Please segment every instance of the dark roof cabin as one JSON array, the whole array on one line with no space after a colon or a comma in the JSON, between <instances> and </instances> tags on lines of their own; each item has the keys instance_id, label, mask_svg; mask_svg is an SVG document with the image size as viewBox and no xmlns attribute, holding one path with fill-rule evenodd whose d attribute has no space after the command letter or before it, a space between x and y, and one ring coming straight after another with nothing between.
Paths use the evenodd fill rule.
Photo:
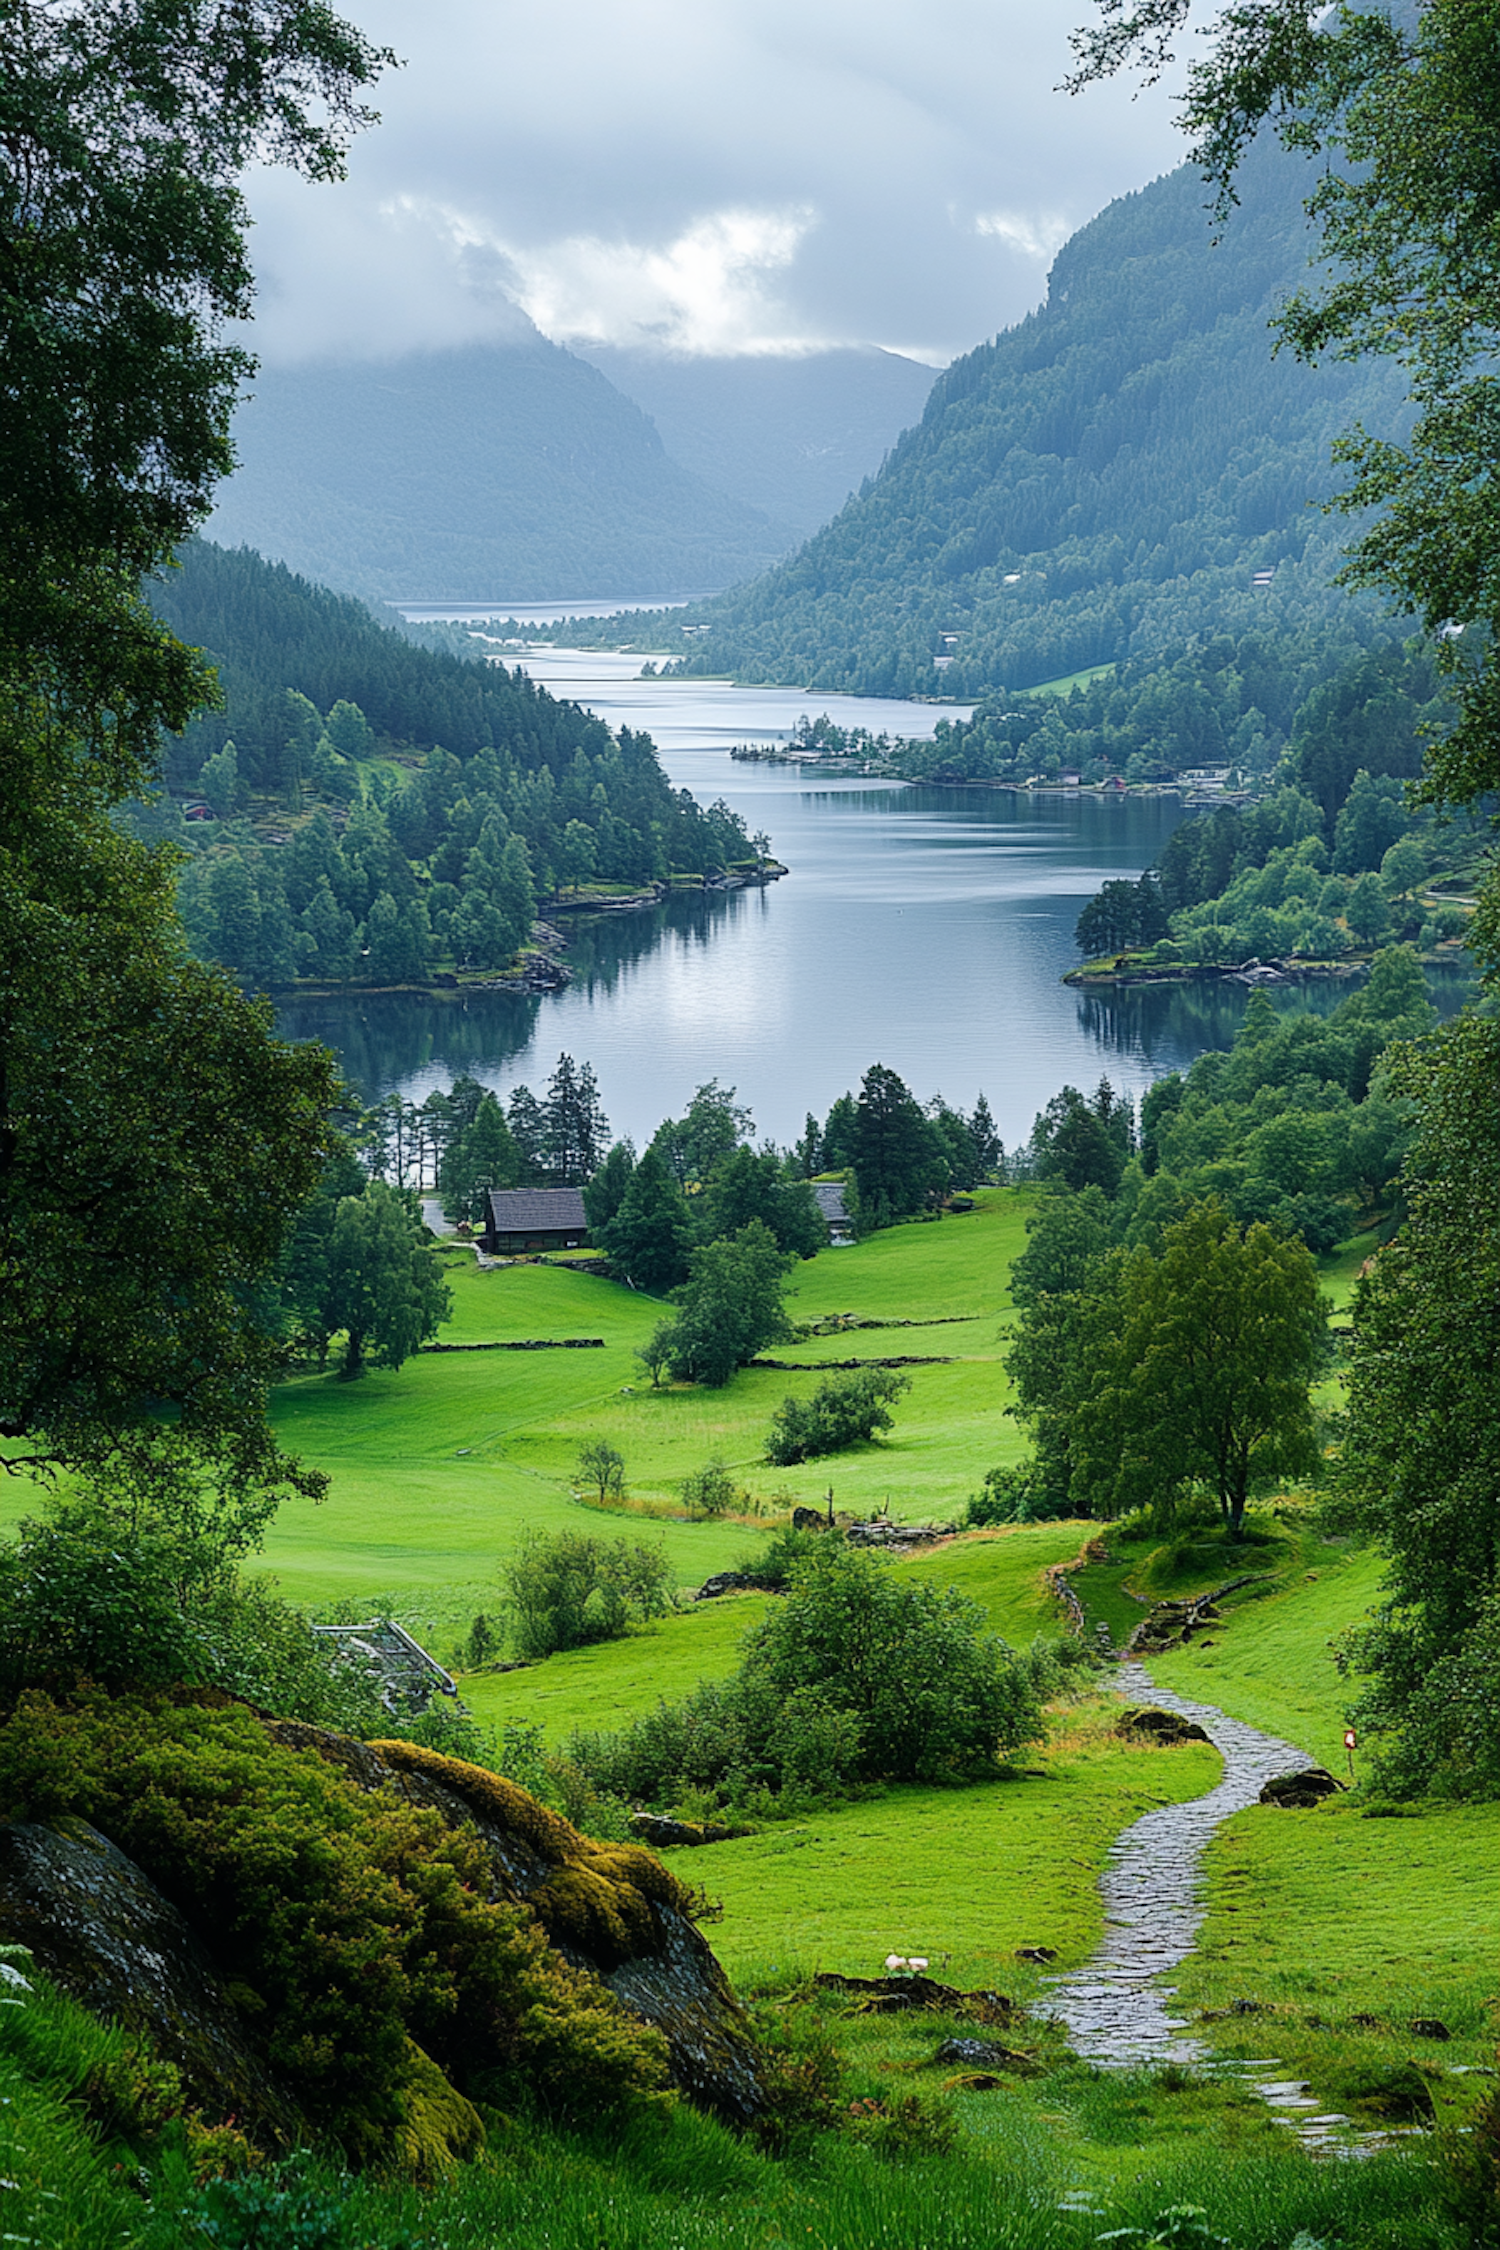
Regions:
<instances>
[{"instance_id":1,"label":"dark roof cabin","mask_svg":"<svg viewBox=\"0 0 1500 2250\"><path fill-rule=\"evenodd\" d=\"M814 1196L829 1232L830 1245L848 1243L854 1239L853 1223L846 1208L844 1183L840 1181L812 1183Z\"/></svg>"},{"instance_id":2,"label":"dark roof cabin","mask_svg":"<svg viewBox=\"0 0 1500 2250\"><path fill-rule=\"evenodd\" d=\"M487 1220L478 1240L483 1251L496 1255L518 1255L588 1246L589 1236L581 1191L575 1187L547 1189L491 1190L487 1193Z\"/></svg>"}]
</instances>

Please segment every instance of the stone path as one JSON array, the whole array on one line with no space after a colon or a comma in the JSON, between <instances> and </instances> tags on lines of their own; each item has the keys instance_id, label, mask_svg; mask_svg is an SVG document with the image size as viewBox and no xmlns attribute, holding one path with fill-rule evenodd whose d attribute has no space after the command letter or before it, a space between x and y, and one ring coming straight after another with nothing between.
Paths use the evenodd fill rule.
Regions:
<instances>
[{"instance_id":1,"label":"stone path","mask_svg":"<svg viewBox=\"0 0 1500 2250\"><path fill-rule=\"evenodd\" d=\"M1226 1762L1220 1785L1198 1800L1154 1809L1125 1830L1116 1843L1101 1883L1106 1919L1106 1939L1083 1969L1052 1981L1051 2010L1068 2028L1076 2053L1105 2066L1210 2059L1214 2068L1243 2079L1312 2153L1356 2156L1393 2143L1420 2127L1358 2132L1344 2114L1323 2111L1307 2082L1286 2078L1276 2058L1209 2058L1205 2042L1192 2038L1167 2006L1175 1988L1155 1981L1189 1955L1205 1912L1197 1895L1202 1849L1219 1823L1256 1802L1266 1781L1314 1763L1304 1751L1154 1684L1144 1666L1127 1661L1117 1675L1117 1685L1131 1701L1168 1709L1201 1725Z\"/></svg>"},{"instance_id":2,"label":"stone path","mask_svg":"<svg viewBox=\"0 0 1500 2250\"><path fill-rule=\"evenodd\" d=\"M1126 1829L1116 1843L1102 1881L1107 1936L1084 1968L1055 1982L1049 2003L1081 2057L1107 2064L1196 2059L1204 2050L1167 2008L1173 1989L1155 1982L1190 1954L1204 1911L1197 1894L1201 1851L1218 1824L1257 1801L1265 1782L1313 1763L1304 1751L1154 1684L1143 1665L1126 1662L1116 1677L1129 1700L1164 1708L1200 1724L1226 1761L1221 1783L1201 1799L1155 1808Z\"/></svg>"}]
</instances>

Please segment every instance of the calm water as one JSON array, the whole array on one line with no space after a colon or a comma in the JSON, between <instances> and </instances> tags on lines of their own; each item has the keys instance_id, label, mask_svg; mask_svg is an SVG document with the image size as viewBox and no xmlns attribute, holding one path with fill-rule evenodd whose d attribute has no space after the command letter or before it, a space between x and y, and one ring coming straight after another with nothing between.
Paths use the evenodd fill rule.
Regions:
<instances>
[{"instance_id":1,"label":"calm water","mask_svg":"<svg viewBox=\"0 0 1500 2250\"><path fill-rule=\"evenodd\" d=\"M721 796L770 838L792 873L766 890L670 902L651 912L573 926L574 983L560 996L405 994L287 1002L280 1014L290 1035L326 1038L369 1097L397 1088L416 1099L464 1069L502 1093L522 1079L540 1089L562 1049L593 1064L613 1129L641 1141L710 1077L738 1088L760 1131L786 1143L877 1060L900 1072L915 1093L969 1106L983 1089L1008 1146L1025 1137L1037 1111L1065 1081L1091 1088L1103 1072L1130 1092L1231 1037L1245 998L1240 987L1124 995L1117 1003L1083 1000L1058 980L1076 960L1071 933L1081 904L1107 877L1138 874L1181 816L1175 801L1117 802L816 779L792 769L731 761L729 742L784 738L802 712L911 735L931 735L940 708L693 682L639 681L637 659L547 650L526 661L538 680L622 723L650 730L673 781L706 801Z\"/></svg>"}]
</instances>

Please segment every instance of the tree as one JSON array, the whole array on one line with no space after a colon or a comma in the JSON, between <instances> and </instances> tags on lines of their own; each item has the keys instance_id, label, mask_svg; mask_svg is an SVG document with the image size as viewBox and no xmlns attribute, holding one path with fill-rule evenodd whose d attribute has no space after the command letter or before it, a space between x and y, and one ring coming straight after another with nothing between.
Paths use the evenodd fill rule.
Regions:
<instances>
[{"instance_id":1,"label":"tree","mask_svg":"<svg viewBox=\"0 0 1500 2250\"><path fill-rule=\"evenodd\" d=\"M720 1516L732 1510L745 1498L721 1456L715 1455L684 1479L681 1488L683 1504L690 1514Z\"/></svg>"},{"instance_id":2,"label":"tree","mask_svg":"<svg viewBox=\"0 0 1500 2250\"><path fill-rule=\"evenodd\" d=\"M1326 1308L1319 1291L1316 1266L1305 1244L1256 1223L1242 1231L1223 1207L1205 1201L1163 1232L1159 1253L1139 1248L1114 1266L1103 1317L1082 1341L1085 1380L1073 1408L1074 1476L1101 1515L1155 1505L1196 1483L1213 1493L1231 1538L1239 1538L1250 1494L1278 1478L1310 1474L1319 1463L1309 1391L1326 1352Z\"/></svg>"},{"instance_id":3,"label":"tree","mask_svg":"<svg viewBox=\"0 0 1500 2250\"><path fill-rule=\"evenodd\" d=\"M521 1156L496 1095L482 1092L469 1122L448 1145L439 1164L437 1183L448 1218L476 1224L486 1218L486 1200L489 1190L514 1188L520 1176Z\"/></svg>"},{"instance_id":4,"label":"tree","mask_svg":"<svg viewBox=\"0 0 1500 2250\"><path fill-rule=\"evenodd\" d=\"M251 289L237 179L258 154L328 178L362 113L355 96L385 58L329 12L288 0L250 0L242 7L63 9L15 0L0 28L6 122L0 152L8 225L0 341L0 889L0 1414L10 1467L95 1458L127 1443L165 1409L210 1458L273 1483L295 1474L269 1439L262 1410L274 1349L259 1316L286 1228L322 1167L335 1079L326 1053L276 1041L269 1012L246 1003L227 980L185 959L173 912L170 856L117 831L108 808L153 784L163 728L180 729L212 688L202 657L175 639L139 600L140 576L163 566L205 512L212 481L229 466L229 417L247 355L221 342L223 321L246 313Z\"/></svg>"},{"instance_id":5,"label":"tree","mask_svg":"<svg viewBox=\"0 0 1500 2250\"><path fill-rule=\"evenodd\" d=\"M811 1258L827 1246L827 1227L807 1181L789 1179L774 1147L757 1152L740 1145L715 1165L703 1194L695 1200L694 1219L701 1238L713 1239L734 1233L753 1219L760 1219L774 1236L780 1249L800 1258Z\"/></svg>"},{"instance_id":6,"label":"tree","mask_svg":"<svg viewBox=\"0 0 1500 2250\"><path fill-rule=\"evenodd\" d=\"M1500 1793L1500 1573L1500 1473L1494 1440L1500 1417L1500 1099L1500 1024L1471 1016L1388 1060L1391 1088L1418 1105L1418 1126L1402 1180L1409 1210L1398 1236L1379 1253L1356 1295L1343 1478L1389 1558L1386 1579L1373 1619L1346 1637L1343 1662L1362 1685L1357 1717L1369 1729L1382 1785L1405 1797L1434 1787L1461 1795Z\"/></svg>"},{"instance_id":7,"label":"tree","mask_svg":"<svg viewBox=\"0 0 1500 2250\"><path fill-rule=\"evenodd\" d=\"M451 1314L452 1300L406 1195L381 1181L371 1181L360 1195L344 1196L337 1205L328 1252L326 1295L323 1311L328 1333L346 1333L345 1377L361 1376L371 1356L378 1364L396 1369Z\"/></svg>"},{"instance_id":8,"label":"tree","mask_svg":"<svg viewBox=\"0 0 1500 2250\"><path fill-rule=\"evenodd\" d=\"M541 1105L526 1085L518 1085L512 1091L507 1106L507 1123L520 1157L520 1185L542 1184L547 1178L549 1156L545 1115Z\"/></svg>"},{"instance_id":9,"label":"tree","mask_svg":"<svg viewBox=\"0 0 1500 2250\"><path fill-rule=\"evenodd\" d=\"M926 1116L897 1073L877 1063L866 1072L861 1084L854 1129L852 1159L861 1210L868 1224L877 1228L914 1213L943 1185L945 1166L941 1146Z\"/></svg>"},{"instance_id":10,"label":"tree","mask_svg":"<svg viewBox=\"0 0 1500 2250\"><path fill-rule=\"evenodd\" d=\"M727 1383L737 1369L769 1343L789 1340L792 1331L782 1302L785 1279L795 1261L779 1250L769 1230L757 1219L726 1238L699 1247L691 1253L689 1280L675 1293L680 1309L672 1331L671 1366L675 1375L714 1387Z\"/></svg>"},{"instance_id":11,"label":"tree","mask_svg":"<svg viewBox=\"0 0 1500 2250\"><path fill-rule=\"evenodd\" d=\"M985 1094L981 1091L969 1120L969 1130L980 1180L990 1181L1004 1175L1005 1151Z\"/></svg>"},{"instance_id":12,"label":"tree","mask_svg":"<svg viewBox=\"0 0 1500 2250\"><path fill-rule=\"evenodd\" d=\"M721 1088L716 1079L698 1087L683 1119L666 1121L659 1127L652 1144L667 1163L680 1186L706 1181L716 1166L753 1132L753 1121L750 1111L735 1102L735 1088Z\"/></svg>"},{"instance_id":13,"label":"tree","mask_svg":"<svg viewBox=\"0 0 1500 2250\"><path fill-rule=\"evenodd\" d=\"M327 10L291 0L251 0L233 11L192 0L165 14L136 0L105 10L57 10L38 0L13 0L0 31L0 76L7 89L3 165L7 210L24 214L24 254L11 259L0 321L0 393L8 402L0 439L0 682L47 707L106 793L119 796L154 774L160 725L181 726L206 686L203 662L161 627L137 597L139 577L163 565L208 509L211 484L232 465L227 431L238 385L253 365L244 348L221 341L225 322L248 316L252 292L239 179L258 156L291 165L315 180L339 177L348 136L370 117L356 96L391 58ZM54 753L44 726L24 767L33 804L44 800Z\"/></svg>"},{"instance_id":14,"label":"tree","mask_svg":"<svg viewBox=\"0 0 1500 2250\"><path fill-rule=\"evenodd\" d=\"M1495 68L1496 20L1491 0L1434 0L1393 12L1286 0L1269 7L1228 7L1211 28L1211 53L1191 66L1182 120L1223 210L1233 198L1234 171L1249 142L1268 119L1288 146L1321 158L1307 210L1319 231L1325 278L1289 300L1278 318L1283 337L1302 359L1396 356L1406 368L1415 415L1404 443L1371 437L1357 425L1335 447L1354 475L1334 506L1365 517L1343 576L1391 592L1436 635L1452 623L1469 630L1435 644L1458 710L1457 724L1427 751L1426 796L1465 802L1500 783L1500 682L1493 655L1500 618L1500 474L1494 437L1494 356L1500 341L1500 179L1493 161L1500 83ZM1103 22L1074 35L1077 86L1138 58L1154 76L1190 15L1190 0L1099 0Z\"/></svg>"},{"instance_id":15,"label":"tree","mask_svg":"<svg viewBox=\"0 0 1500 2250\"><path fill-rule=\"evenodd\" d=\"M1064 1087L1037 1118L1032 1135L1033 1165L1039 1178L1058 1178L1070 1189L1098 1186L1108 1198L1115 1195L1132 1149L1129 1107L1118 1102L1107 1079L1103 1079L1092 1103L1071 1086Z\"/></svg>"},{"instance_id":16,"label":"tree","mask_svg":"<svg viewBox=\"0 0 1500 2250\"><path fill-rule=\"evenodd\" d=\"M563 1185L582 1184L597 1170L609 1142L609 1127L600 1102L592 1065L575 1066L570 1055L561 1054L549 1084L543 1110L547 1168L552 1180Z\"/></svg>"},{"instance_id":17,"label":"tree","mask_svg":"<svg viewBox=\"0 0 1500 2250\"><path fill-rule=\"evenodd\" d=\"M632 1142L623 1137L612 1145L603 1163L585 1183L582 1191L587 1223L596 1242L620 1209L635 1169L635 1156Z\"/></svg>"},{"instance_id":18,"label":"tree","mask_svg":"<svg viewBox=\"0 0 1500 2250\"><path fill-rule=\"evenodd\" d=\"M586 1443L579 1452L579 1470L581 1477L595 1490L600 1507L622 1498L624 1487L624 1458L609 1441L600 1439Z\"/></svg>"},{"instance_id":19,"label":"tree","mask_svg":"<svg viewBox=\"0 0 1500 2250\"><path fill-rule=\"evenodd\" d=\"M653 1140L632 1173L616 1213L603 1227L594 1231L596 1241L633 1287L662 1295L686 1277L692 1229L686 1199Z\"/></svg>"}]
</instances>

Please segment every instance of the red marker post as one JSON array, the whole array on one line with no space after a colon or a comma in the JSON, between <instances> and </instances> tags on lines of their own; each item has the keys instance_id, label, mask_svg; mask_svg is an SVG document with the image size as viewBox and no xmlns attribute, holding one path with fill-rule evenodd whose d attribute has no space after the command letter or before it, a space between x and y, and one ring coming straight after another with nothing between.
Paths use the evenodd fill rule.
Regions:
<instances>
[{"instance_id":1,"label":"red marker post","mask_svg":"<svg viewBox=\"0 0 1500 2250\"><path fill-rule=\"evenodd\" d=\"M1349 1774L1351 1783L1354 1779L1354 1751L1357 1745L1357 1734L1355 1728L1351 1727L1346 1729L1344 1737Z\"/></svg>"}]
</instances>

